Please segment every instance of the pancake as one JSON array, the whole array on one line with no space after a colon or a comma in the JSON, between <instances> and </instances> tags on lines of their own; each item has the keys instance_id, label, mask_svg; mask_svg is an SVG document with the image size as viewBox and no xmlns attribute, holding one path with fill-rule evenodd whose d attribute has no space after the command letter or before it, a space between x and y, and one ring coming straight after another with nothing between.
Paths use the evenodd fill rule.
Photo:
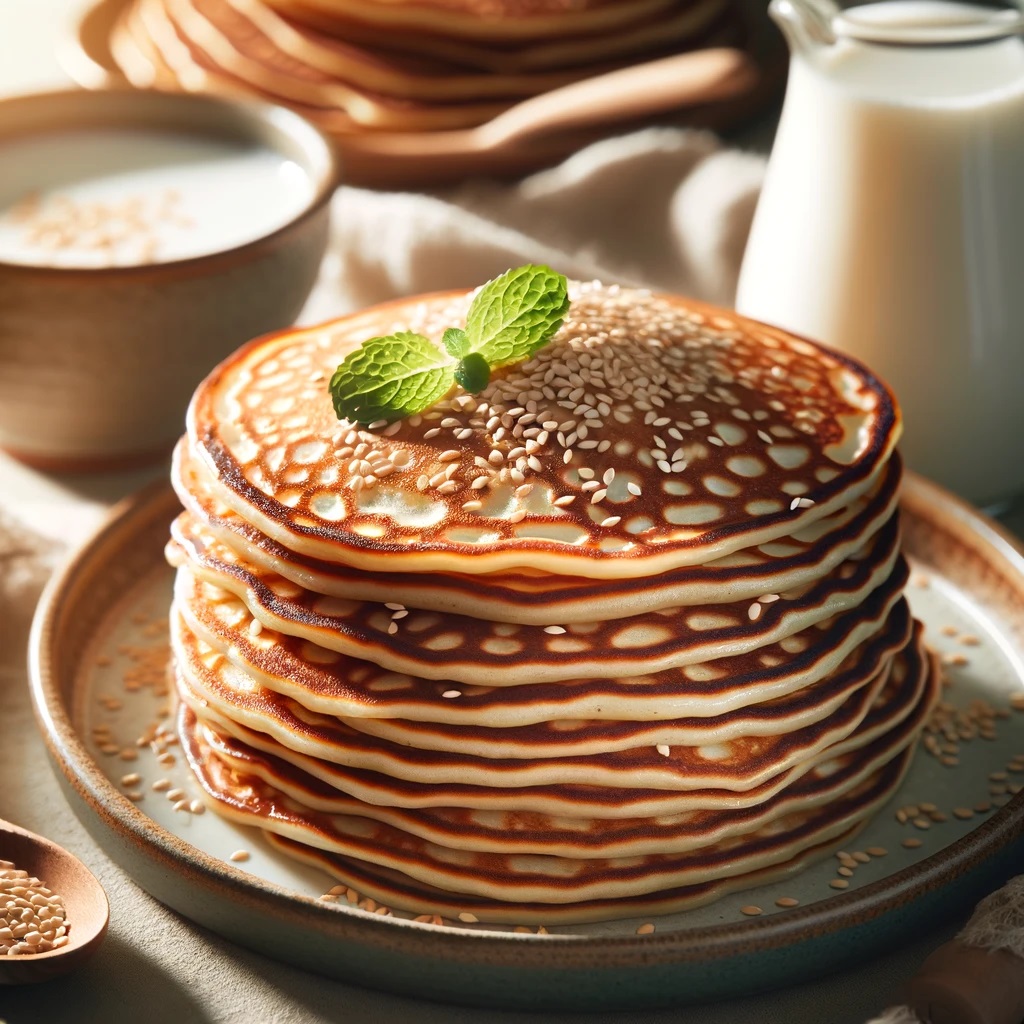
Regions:
<instances>
[{"instance_id":1,"label":"pancake","mask_svg":"<svg viewBox=\"0 0 1024 1024\"><path fill-rule=\"evenodd\" d=\"M329 0L267 0L270 6L297 19L322 25L339 19L360 22L384 33L409 30L448 37L502 43L541 40L568 35L603 35L626 29L632 22L663 12L671 6L672 0L517 0Z\"/></svg>"},{"instance_id":2,"label":"pancake","mask_svg":"<svg viewBox=\"0 0 1024 1024\"><path fill-rule=\"evenodd\" d=\"M898 456L893 458L877 487L848 506L779 541L736 552L701 566L685 567L648 580L642 589L609 588L600 581L531 572L466 575L438 572L428 574L376 573L298 556L249 525L242 517L212 496L188 458L184 444L177 445L171 470L175 489L192 520L259 569L268 570L310 591L329 596L382 603L396 601L408 607L535 625L602 620L675 606L757 598L801 586L832 572L840 563L862 548L895 513L902 467ZM189 529L183 520L179 532Z\"/></svg>"},{"instance_id":3,"label":"pancake","mask_svg":"<svg viewBox=\"0 0 1024 1024\"><path fill-rule=\"evenodd\" d=\"M350 720L380 719L505 729L546 722L608 721L655 722L684 717L713 717L781 698L829 678L860 682L875 674L910 639L911 619L903 596L876 592L857 610L815 625L809 630L755 651L652 675L614 679L583 679L509 687L458 684L458 699L451 699L452 680L425 680L384 670L371 663L345 657L298 639L264 629L253 631L253 618L242 602L225 590L179 577L174 608L191 634L235 664L259 686L292 698L306 709Z\"/></svg>"},{"instance_id":4,"label":"pancake","mask_svg":"<svg viewBox=\"0 0 1024 1024\"><path fill-rule=\"evenodd\" d=\"M808 848L790 859L759 870L664 891L618 899L570 904L509 904L433 887L381 866L337 855L271 832L265 834L269 844L294 859L322 870L356 891L362 908L374 909L380 906L406 909L411 913L444 914L456 921L469 921L468 914L482 922L511 925L558 925L599 922L632 917L643 918L693 909L710 903L729 893L775 882L792 876L850 844L862 827L861 822L837 838Z\"/></svg>"},{"instance_id":5,"label":"pancake","mask_svg":"<svg viewBox=\"0 0 1024 1024\"><path fill-rule=\"evenodd\" d=\"M753 872L790 859L808 849L848 835L893 794L908 761L897 755L882 769L847 792L816 806L792 809L740 836L730 836L694 850L613 857L561 857L549 854L490 853L453 849L418 837L387 824L362 817L311 811L253 776L238 775L215 757L198 758L192 763L209 796L224 816L298 840L307 846L393 870L416 881L457 893L501 901L520 910L533 903L581 905L593 900L623 899ZM430 912L427 907L411 906L411 911Z\"/></svg>"},{"instance_id":6,"label":"pancake","mask_svg":"<svg viewBox=\"0 0 1024 1024\"><path fill-rule=\"evenodd\" d=\"M342 358L362 340L404 329L438 337L445 326L464 322L469 297L448 295L391 303L326 325L262 340L225 361L199 386L188 412L189 451L213 494L263 533L299 554L372 571L482 573L525 567L559 575L635 580L782 538L848 505L875 486L899 434L898 412L885 386L860 365L786 333L678 298L584 286L574 288L572 308L556 338L526 363L503 368L478 396L454 393L420 415L372 430L337 420L324 385Z\"/></svg>"},{"instance_id":7,"label":"pancake","mask_svg":"<svg viewBox=\"0 0 1024 1024\"><path fill-rule=\"evenodd\" d=\"M925 721L920 709L930 707L940 684L929 660L909 651L907 659L895 664L877 700L846 713L845 720L802 731L807 735L733 741L704 748L674 747L667 756L643 749L587 757L531 761L521 764L510 760L492 761L396 749L352 737L343 724L311 716L282 701L257 694L238 702L237 692L207 675L201 682L184 678L188 671L177 665L176 679L179 695L201 722L260 751L275 755L316 778L366 803L402 807L462 807L479 810L518 810L572 817L625 818L679 814L699 809L740 808L763 802L806 774L814 765L851 751L866 750L874 740L887 735L911 742Z\"/></svg>"},{"instance_id":8,"label":"pancake","mask_svg":"<svg viewBox=\"0 0 1024 1024\"><path fill-rule=\"evenodd\" d=\"M608 621L541 628L414 610L393 630L392 612L383 605L318 595L280 577L254 568L199 529L184 532L178 519L167 558L182 571L236 594L263 625L350 657L370 661L383 668L427 678L476 683L483 679L496 686L555 681L582 677L627 676L647 674L764 647L858 605L880 585L901 590L907 579L906 565L899 553L897 524L894 519L868 551L845 563L833 576L762 606L755 618L750 601L665 610Z\"/></svg>"},{"instance_id":9,"label":"pancake","mask_svg":"<svg viewBox=\"0 0 1024 1024\"><path fill-rule=\"evenodd\" d=\"M486 922L584 921L684 908L792 871L848 841L897 788L941 686L940 674L902 595L909 572L899 546L899 413L887 388L860 365L801 338L686 300L594 285L572 285L570 310L552 339L523 362L497 368L480 394L450 393L408 418L361 423L336 417L326 385L335 366L364 339L410 329L434 337L465 320L470 296L446 294L402 300L327 324L259 339L222 363L196 390L171 472L184 509L172 526L166 557L177 568L170 633L181 742L214 811L263 831L277 848L409 913L469 913ZM244 6L251 0L162 0L183 7Z\"/></svg>"},{"instance_id":10,"label":"pancake","mask_svg":"<svg viewBox=\"0 0 1024 1024\"><path fill-rule=\"evenodd\" d=\"M730 836L747 833L787 813L816 808L854 789L894 757L905 734L880 737L863 752L851 752L821 761L791 785L759 803L721 809L703 809L652 818L594 818L515 811L485 811L443 807L408 809L368 804L348 796L273 754L262 752L199 721L189 709L183 706L180 732L187 740L185 750L190 760L201 762L216 758L239 777L254 776L310 811L369 817L444 846L454 844L461 849L501 853L541 853L565 857L624 856L682 852L708 846Z\"/></svg>"},{"instance_id":11,"label":"pancake","mask_svg":"<svg viewBox=\"0 0 1024 1024\"><path fill-rule=\"evenodd\" d=\"M681 50L712 28L728 9L727 0L685 0L624 31L586 39L536 43L514 53L416 33L397 42L397 32L377 33L355 22L329 21L325 31L283 17L260 0L227 0L261 28L285 53L344 79L355 73L380 92L417 95L431 99L465 99L467 91L478 96L525 97L624 65L633 54L642 53L646 59Z\"/></svg>"},{"instance_id":12,"label":"pancake","mask_svg":"<svg viewBox=\"0 0 1024 1024\"><path fill-rule=\"evenodd\" d=\"M651 13L611 33L560 38L545 37L512 46L391 28L384 34L374 26L337 15L324 15L299 7L278 7L277 14L297 31L340 39L390 55L434 59L456 68L500 74L525 74L586 67L591 74L627 58L650 58L685 49L688 44L712 45L705 38L716 29L724 35L716 45L734 45L742 41L743 27L730 0L675 0L671 7Z\"/></svg>"},{"instance_id":13,"label":"pancake","mask_svg":"<svg viewBox=\"0 0 1024 1024\"><path fill-rule=\"evenodd\" d=\"M344 81L292 57L278 48L272 40L228 5L204 0L161 0L164 10L179 37L188 47L191 57L215 75L222 72L284 102L325 108L346 114L356 125L393 130L432 130L470 127L491 119L507 107L509 103L468 101L460 104L431 104L412 98L398 98L372 91L360 85Z\"/></svg>"}]
</instances>

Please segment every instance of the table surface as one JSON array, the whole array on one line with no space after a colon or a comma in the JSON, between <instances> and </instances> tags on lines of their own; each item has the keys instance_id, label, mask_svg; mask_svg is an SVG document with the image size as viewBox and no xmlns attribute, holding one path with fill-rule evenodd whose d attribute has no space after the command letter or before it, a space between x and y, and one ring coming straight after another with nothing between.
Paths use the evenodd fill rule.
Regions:
<instances>
[{"instance_id":1,"label":"table surface","mask_svg":"<svg viewBox=\"0 0 1024 1024\"><path fill-rule=\"evenodd\" d=\"M472 1022L509 1024L546 1019L544 1014L498 1013L411 1001L317 978L237 948L174 915L146 897L95 847L69 813L49 772L41 741L32 728L15 728L29 720L21 658L8 658L0 673L0 814L48 834L80 854L105 883L112 900L111 932L98 957L79 973L34 988L0 988L0 1024L23 1024L103 1021L108 1024L155 1022L230 1024L361 1022L420 1024ZM575 1016L573 1021L610 1024L689 1022L708 1024L861 1024L895 999L900 986L933 947L953 933L948 931L927 936L907 950L799 988L711 1007ZM0 453L0 509L63 545L74 546L87 537L115 501L167 471L163 465L132 473L78 478L49 476L29 470ZM68 86L54 53L79 0L0 0L0 96Z\"/></svg>"}]
</instances>

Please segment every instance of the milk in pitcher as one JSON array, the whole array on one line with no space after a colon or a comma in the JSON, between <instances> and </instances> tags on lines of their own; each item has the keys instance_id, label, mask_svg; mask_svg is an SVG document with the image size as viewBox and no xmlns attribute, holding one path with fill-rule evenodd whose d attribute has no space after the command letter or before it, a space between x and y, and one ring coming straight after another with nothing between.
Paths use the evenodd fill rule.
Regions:
<instances>
[{"instance_id":1,"label":"milk in pitcher","mask_svg":"<svg viewBox=\"0 0 1024 1024\"><path fill-rule=\"evenodd\" d=\"M739 281L738 311L822 341L863 360L894 388L903 409L905 431L902 449L910 466L976 501L985 502L1024 492L1024 42L1016 33L980 42L975 38L1012 21L1014 15L941 0L894 0L855 8L842 15L816 2L813 17L801 23L791 15L797 0L774 0L773 13L783 20L794 51L785 105Z\"/></svg>"}]
</instances>

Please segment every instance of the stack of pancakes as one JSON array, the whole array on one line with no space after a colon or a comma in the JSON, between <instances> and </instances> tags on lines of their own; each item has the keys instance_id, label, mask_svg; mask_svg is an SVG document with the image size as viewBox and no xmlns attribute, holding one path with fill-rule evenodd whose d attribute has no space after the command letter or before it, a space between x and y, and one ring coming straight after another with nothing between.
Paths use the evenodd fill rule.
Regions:
<instances>
[{"instance_id":1,"label":"stack of pancakes","mask_svg":"<svg viewBox=\"0 0 1024 1024\"><path fill-rule=\"evenodd\" d=\"M742 32L732 0L129 0L110 41L113 57L133 85L255 94L296 108L327 131L342 136L377 130L411 132L466 128L482 124L520 100L614 68L678 52L740 43Z\"/></svg>"},{"instance_id":2,"label":"stack of pancakes","mask_svg":"<svg viewBox=\"0 0 1024 1024\"><path fill-rule=\"evenodd\" d=\"M940 683L902 593L908 575L897 537L898 417L889 392L862 367L814 345L713 308L644 292L577 284L564 326L531 360L501 369L477 397L456 390L419 416L363 427L335 418L326 382L345 355L369 337L410 329L434 337L464 322L469 296L448 294L395 302L326 325L258 340L221 365L198 389L175 461L174 482L186 510L174 524L168 557L178 567L172 629L182 742L212 806L227 817L263 828L274 845L394 909L515 924L572 922L669 912L794 872L847 842L899 785Z\"/></svg>"}]
</instances>

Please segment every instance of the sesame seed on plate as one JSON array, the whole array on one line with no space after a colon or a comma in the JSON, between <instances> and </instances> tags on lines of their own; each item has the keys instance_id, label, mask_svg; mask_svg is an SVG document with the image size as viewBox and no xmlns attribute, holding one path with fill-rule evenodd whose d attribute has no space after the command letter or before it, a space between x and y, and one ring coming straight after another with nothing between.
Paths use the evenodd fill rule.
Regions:
<instances>
[{"instance_id":1,"label":"sesame seed on plate","mask_svg":"<svg viewBox=\"0 0 1024 1024\"><path fill-rule=\"evenodd\" d=\"M441 696L446 699L452 699L460 697L462 694L460 690L450 689L443 692Z\"/></svg>"}]
</instances>

